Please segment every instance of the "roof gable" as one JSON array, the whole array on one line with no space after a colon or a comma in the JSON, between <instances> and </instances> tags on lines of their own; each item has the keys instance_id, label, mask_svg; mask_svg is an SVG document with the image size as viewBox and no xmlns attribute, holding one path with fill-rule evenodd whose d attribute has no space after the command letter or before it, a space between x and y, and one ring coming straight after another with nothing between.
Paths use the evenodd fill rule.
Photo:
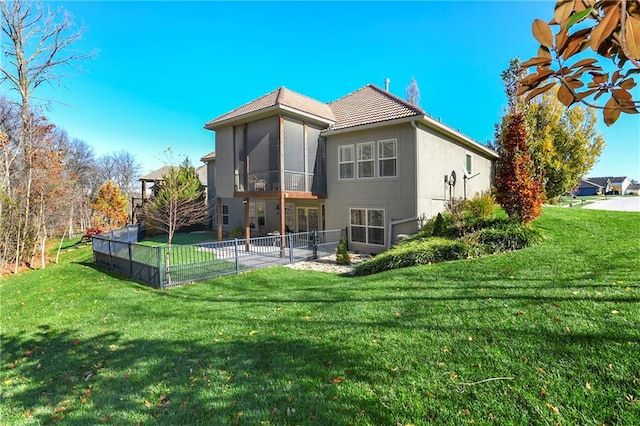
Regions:
<instances>
[{"instance_id":1,"label":"roof gable","mask_svg":"<svg viewBox=\"0 0 640 426\"><path fill-rule=\"evenodd\" d=\"M254 114L271 109L290 109L296 112L317 117L323 121L334 122L335 118L333 111L327 104L321 102L288 89L283 86L269 93L218 117L206 123L205 128L210 129L214 129L221 124L225 123L233 122Z\"/></svg>"},{"instance_id":2,"label":"roof gable","mask_svg":"<svg viewBox=\"0 0 640 426\"><path fill-rule=\"evenodd\" d=\"M408 117L425 115L424 111L419 108L384 90L372 84L369 84L329 104L336 117L336 121L330 130L334 130L376 123Z\"/></svg>"},{"instance_id":3,"label":"roof gable","mask_svg":"<svg viewBox=\"0 0 640 426\"><path fill-rule=\"evenodd\" d=\"M215 161L216 157L216 151L213 151L201 157L201 161L206 162Z\"/></svg>"}]
</instances>

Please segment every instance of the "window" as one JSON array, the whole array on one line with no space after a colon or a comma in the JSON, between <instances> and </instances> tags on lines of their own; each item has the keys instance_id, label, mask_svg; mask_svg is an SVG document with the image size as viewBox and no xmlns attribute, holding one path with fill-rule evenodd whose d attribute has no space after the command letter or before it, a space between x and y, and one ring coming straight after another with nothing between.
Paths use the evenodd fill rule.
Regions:
<instances>
[{"instance_id":1,"label":"window","mask_svg":"<svg viewBox=\"0 0 640 426\"><path fill-rule=\"evenodd\" d=\"M468 175L471 175L472 173L473 168L472 167L472 158L471 154L466 154L466 158L465 165L466 171Z\"/></svg>"},{"instance_id":2,"label":"window","mask_svg":"<svg viewBox=\"0 0 640 426\"><path fill-rule=\"evenodd\" d=\"M222 224L224 225L228 225L229 223L229 205L225 204L222 204Z\"/></svg>"},{"instance_id":3,"label":"window","mask_svg":"<svg viewBox=\"0 0 640 426\"><path fill-rule=\"evenodd\" d=\"M390 140L383 140L378 142L378 171L379 177L397 177L397 142L394 138Z\"/></svg>"},{"instance_id":4,"label":"window","mask_svg":"<svg viewBox=\"0 0 640 426\"><path fill-rule=\"evenodd\" d=\"M380 209L350 209L350 219L351 241L374 245L384 245L384 231L385 227L384 218L384 210Z\"/></svg>"},{"instance_id":5,"label":"window","mask_svg":"<svg viewBox=\"0 0 640 426\"><path fill-rule=\"evenodd\" d=\"M250 202L249 213L249 217L250 227L256 229L256 220L258 225L259 226L264 226L266 222L265 211L266 210L264 201L258 201L254 202Z\"/></svg>"},{"instance_id":6,"label":"window","mask_svg":"<svg viewBox=\"0 0 640 426\"><path fill-rule=\"evenodd\" d=\"M374 142L367 142L365 143L361 143L357 145L358 178L374 178L374 164L375 160L374 153Z\"/></svg>"},{"instance_id":7,"label":"window","mask_svg":"<svg viewBox=\"0 0 640 426\"><path fill-rule=\"evenodd\" d=\"M353 145L346 146L339 146L339 179L354 179L354 164Z\"/></svg>"}]
</instances>

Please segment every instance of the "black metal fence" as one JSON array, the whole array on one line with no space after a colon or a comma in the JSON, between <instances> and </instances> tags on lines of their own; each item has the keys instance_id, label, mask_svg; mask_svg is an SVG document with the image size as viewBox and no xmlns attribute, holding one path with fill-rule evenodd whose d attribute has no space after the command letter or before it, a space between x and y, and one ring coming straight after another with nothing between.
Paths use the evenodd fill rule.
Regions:
<instances>
[{"instance_id":1,"label":"black metal fence","mask_svg":"<svg viewBox=\"0 0 640 426\"><path fill-rule=\"evenodd\" d=\"M151 286L162 289L189 282L198 281L253 269L285 264L322 257L335 253L340 240L346 237L344 230L317 231L241 239L208 242L190 245L152 246L138 244L144 233L137 225L94 236L93 243L94 263L126 274Z\"/></svg>"}]
</instances>

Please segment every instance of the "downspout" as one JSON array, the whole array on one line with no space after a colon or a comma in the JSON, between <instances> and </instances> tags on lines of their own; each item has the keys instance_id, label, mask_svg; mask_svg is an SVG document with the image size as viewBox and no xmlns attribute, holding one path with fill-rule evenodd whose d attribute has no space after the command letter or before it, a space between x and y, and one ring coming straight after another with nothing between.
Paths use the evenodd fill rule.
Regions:
<instances>
[{"instance_id":1,"label":"downspout","mask_svg":"<svg viewBox=\"0 0 640 426\"><path fill-rule=\"evenodd\" d=\"M418 139L418 129L415 120L411 120L411 125L414 129L414 157L416 161L415 165L414 188L415 195L414 193L415 212L414 216L406 218L393 221L393 219L389 224L389 229L387 243L387 249L391 248L393 236L393 227L396 225L410 222L418 220L418 163L417 165L418 157L418 151L417 147Z\"/></svg>"}]
</instances>

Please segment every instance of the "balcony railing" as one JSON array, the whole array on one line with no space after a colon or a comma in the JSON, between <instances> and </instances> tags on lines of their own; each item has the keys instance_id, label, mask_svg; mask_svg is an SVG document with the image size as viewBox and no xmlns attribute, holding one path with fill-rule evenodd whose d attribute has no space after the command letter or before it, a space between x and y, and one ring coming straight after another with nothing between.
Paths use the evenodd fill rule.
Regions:
<instances>
[{"instance_id":1,"label":"balcony railing","mask_svg":"<svg viewBox=\"0 0 640 426\"><path fill-rule=\"evenodd\" d=\"M282 186L280 182L280 171L259 172L252 172L247 174L246 179L246 185L244 185L241 179L237 177L235 188L236 192L264 192L293 191L316 193L326 193L326 181L324 177L316 174L310 173L287 171L284 172L284 181Z\"/></svg>"}]
</instances>

